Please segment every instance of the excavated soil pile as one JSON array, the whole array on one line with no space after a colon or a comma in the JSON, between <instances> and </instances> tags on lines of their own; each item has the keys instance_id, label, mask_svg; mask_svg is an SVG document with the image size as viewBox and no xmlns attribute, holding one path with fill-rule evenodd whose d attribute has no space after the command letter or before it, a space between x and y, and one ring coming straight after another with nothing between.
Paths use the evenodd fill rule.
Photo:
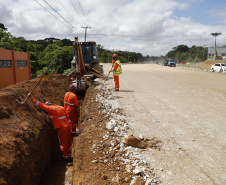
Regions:
<instances>
[{"instance_id":1,"label":"excavated soil pile","mask_svg":"<svg viewBox=\"0 0 226 185\"><path fill-rule=\"evenodd\" d=\"M161 142L156 140L155 138L147 139L139 139L129 135L129 127L127 121L122 109L117 106L117 99L118 97L112 94L112 89L100 84L99 86L89 88L86 93L80 113L80 121L82 128L82 133L75 139L73 154L73 185L85 185L90 184L94 185L115 184L131 184L141 185L146 183L159 184L159 180L154 174L152 170L145 161L141 159L137 156L133 157L133 155L141 152L149 148L160 150L161 146ZM127 136L135 139L133 143L134 147L127 142L126 144L125 139Z\"/></svg>"},{"instance_id":2,"label":"excavated soil pile","mask_svg":"<svg viewBox=\"0 0 226 185\"><path fill-rule=\"evenodd\" d=\"M100 94L100 90L91 88L89 88L86 94L81 111L80 120L82 124L83 128L82 133L76 139L76 143L74 149L74 160L73 183L74 185L93 184L91 185L110 184L128 184L131 180L131 175L125 172L125 165L123 165L121 160L116 160L115 155L120 156L124 151L119 151L119 141L115 135L113 129L110 130L106 128L106 125L109 121L111 116L107 114L103 111L106 107L96 100L96 96ZM109 135L109 139L102 139L106 134Z\"/></svg>"},{"instance_id":3,"label":"excavated soil pile","mask_svg":"<svg viewBox=\"0 0 226 185\"><path fill-rule=\"evenodd\" d=\"M56 131L54 130L50 119L47 113L35 107L30 98L24 105L20 105L15 99L22 97L23 101L26 97L27 93L31 91L39 79L34 80L23 82L17 84L0 90L0 169L0 184L4 184L13 185L17 184L30 185L35 185L40 184L40 182L44 177L45 173L51 165L50 161L58 160L61 155L59 148L59 144ZM44 77L35 90L32 96L41 101L41 102L50 101L59 105L63 105L63 99L64 95L68 90L69 84L71 83L68 77L60 75L49 75Z\"/></svg>"}]
</instances>

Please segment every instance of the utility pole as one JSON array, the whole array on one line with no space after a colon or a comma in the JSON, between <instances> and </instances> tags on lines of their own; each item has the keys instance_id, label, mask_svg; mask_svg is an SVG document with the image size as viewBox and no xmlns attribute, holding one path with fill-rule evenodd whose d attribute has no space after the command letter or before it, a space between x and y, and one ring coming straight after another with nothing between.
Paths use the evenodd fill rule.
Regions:
<instances>
[{"instance_id":1,"label":"utility pole","mask_svg":"<svg viewBox=\"0 0 226 185\"><path fill-rule=\"evenodd\" d=\"M203 51L203 61L205 58L205 46L204 44Z\"/></svg>"},{"instance_id":2,"label":"utility pole","mask_svg":"<svg viewBox=\"0 0 226 185\"><path fill-rule=\"evenodd\" d=\"M211 35L215 37L215 51L216 55L215 59L217 60L218 58L216 46L216 38L217 36L223 34L221 33L211 33Z\"/></svg>"},{"instance_id":3,"label":"utility pole","mask_svg":"<svg viewBox=\"0 0 226 185\"><path fill-rule=\"evenodd\" d=\"M85 41L86 43L86 38L87 28L90 28L91 30L91 27L82 27L80 28L85 28Z\"/></svg>"}]
</instances>

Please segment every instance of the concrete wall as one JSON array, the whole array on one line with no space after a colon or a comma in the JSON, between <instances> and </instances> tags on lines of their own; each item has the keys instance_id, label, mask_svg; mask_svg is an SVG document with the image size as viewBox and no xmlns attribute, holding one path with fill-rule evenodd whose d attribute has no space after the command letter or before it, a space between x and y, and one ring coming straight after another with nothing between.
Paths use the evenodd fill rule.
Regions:
<instances>
[{"instance_id":1,"label":"concrete wall","mask_svg":"<svg viewBox=\"0 0 226 185\"><path fill-rule=\"evenodd\" d=\"M11 66L4 67L0 65L0 89L24 80L29 80L31 79L31 75L30 60L29 53L16 51L3 49L0 49L0 64L4 61L9 61L11 62ZM26 64L26 66L22 65L19 64Z\"/></svg>"},{"instance_id":2,"label":"concrete wall","mask_svg":"<svg viewBox=\"0 0 226 185\"><path fill-rule=\"evenodd\" d=\"M221 56L224 60L226 57L226 47L216 47L217 52L218 56ZM215 47L209 47L208 50L208 57L212 56L212 59L215 59L215 55L216 55L215 51Z\"/></svg>"}]
</instances>

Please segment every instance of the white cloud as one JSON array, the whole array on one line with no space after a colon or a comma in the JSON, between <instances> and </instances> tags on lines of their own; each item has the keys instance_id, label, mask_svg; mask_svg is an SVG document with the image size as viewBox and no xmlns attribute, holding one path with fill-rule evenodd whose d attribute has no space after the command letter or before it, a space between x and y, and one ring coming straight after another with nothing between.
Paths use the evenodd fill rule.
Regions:
<instances>
[{"instance_id":1,"label":"white cloud","mask_svg":"<svg viewBox=\"0 0 226 185\"><path fill-rule=\"evenodd\" d=\"M87 29L88 39L94 40L99 44L103 45L107 49L122 50L138 52L151 56L164 55L174 47L180 44L184 44L190 47L193 45L202 46L204 45L209 46L213 46L213 37L209 34L212 32L218 32L221 30L226 30L224 19L225 13L221 12L216 15L222 19L222 25L216 26L211 26L198 23L188 17L176 17L172 11L178 9L182 10L188 8L194 0L188 1L168 0L95 0L67 0L63 1L59 0L46 0L61 16L56 13L42 0L31 1L23 0L14 1L10 0L5 0L0 2L0 23L3 23L10 33L16 36L34 40L43 39L49 37L73 39L77 35L80 41L84 41L84 29L80 26L91 26L93 29ZM122 35L120 36L89 35L90 33L94 34L115 35ZM218 45L223 44L224 39L218 41ZM85 13L86 17L84 17L83 12ZM48 11L43 8L44 6ZM81 3L82 11L80 7Z\"/></svg>"},{"instance_id":2,"label":"white cloud","mask_svg":"<svg viewBox=\"0 0 226 185\"><path fill-rule=\"evenodd\" d=\"M226 4L223 5L217 9L214 9L209 11L210 15L215 18L218 22L218 23L225 24L226 24L226 18L225 20L226 14Z\"/></svg>"}]
</instances>

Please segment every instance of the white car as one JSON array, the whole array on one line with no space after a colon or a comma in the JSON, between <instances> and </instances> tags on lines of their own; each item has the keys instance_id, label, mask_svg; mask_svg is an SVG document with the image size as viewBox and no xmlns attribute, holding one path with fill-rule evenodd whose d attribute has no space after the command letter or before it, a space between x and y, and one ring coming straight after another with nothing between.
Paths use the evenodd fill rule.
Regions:
<instances>
[{"instance_id":1,"label":"white car","mask_svg":"<svg viewBox=\"0 0 226 185\"><path fill-rule=\"evenodd\" d=\"M213 72L226 72L226 64L224 63L216 63L213 65L212 66L211 68Z\"/></svg>"}]
</instances>

